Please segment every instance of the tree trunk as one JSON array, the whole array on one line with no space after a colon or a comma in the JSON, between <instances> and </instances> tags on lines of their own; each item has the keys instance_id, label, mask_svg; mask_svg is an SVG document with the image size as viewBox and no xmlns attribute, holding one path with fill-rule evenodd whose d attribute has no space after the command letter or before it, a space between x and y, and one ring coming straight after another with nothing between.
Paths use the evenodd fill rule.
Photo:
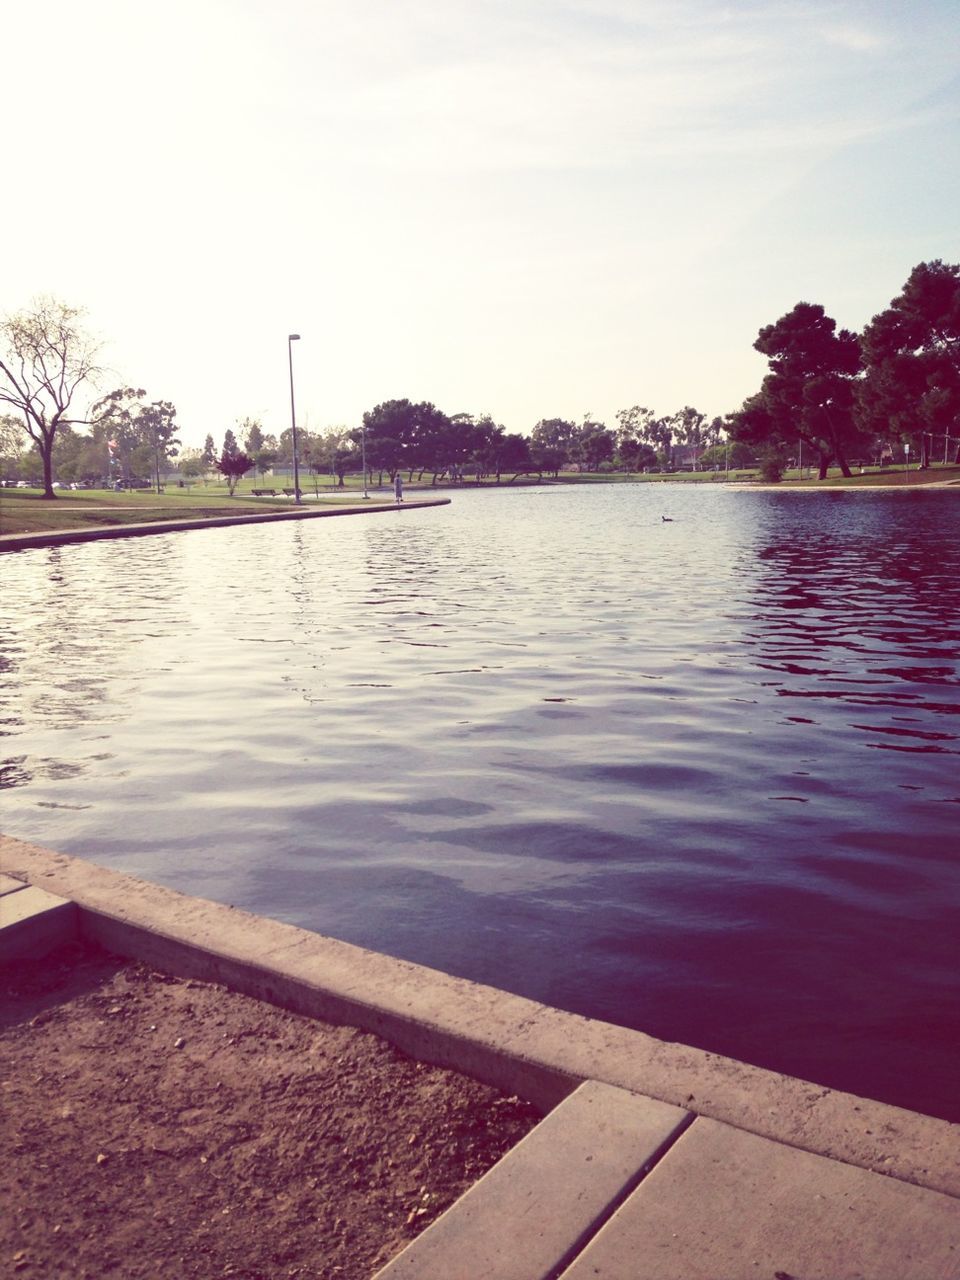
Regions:
<instances>
[{"instance_id":1,"label":"tree trunk","mask_svg":"<svg viewBox=\"0 0 960 1280\"><path fill-rule=\"evenodd\" d=\"M44 434L42 442L39 446L43 470L43 476L44 498L56 500L57 495L53 487L53 475L52 452L54 440L53 436L48 437Z\"/></svg>"},{"instance_id":2,"label":"tree trunk","mask_svg":"<svg viewBox=\"0 0 960 1280\"><path fill-rule=\"evenodd\" d=\"M829 466L831 459L831 455L820 452L818 476L819 480L826 480Z\"/></svg>"},{"instance_id":3,"label":"tree trunk","mask_svg":"<svg viewBox=\"0 0 960 1280\"><path fill-rule=\"evenodd\" d=\"M851 478L852 474L850 467L841 448L837 445L836 452L836 459L841 470L842 474L845 478Z\"/></svg>"}]
</instances>

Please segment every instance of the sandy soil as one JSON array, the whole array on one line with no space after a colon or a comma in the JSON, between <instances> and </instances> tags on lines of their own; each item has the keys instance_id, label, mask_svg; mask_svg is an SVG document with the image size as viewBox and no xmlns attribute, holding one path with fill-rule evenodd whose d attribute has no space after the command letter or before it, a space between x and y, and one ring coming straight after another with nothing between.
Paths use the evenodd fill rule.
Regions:
<instances>
[{"instance_id":1,"label":"sandy soil","mask_svg":"<svg viewBox=\"0 0 960 1280\"><path fill-rule=\"evenodd\" d=\"M0 974L0 1276L96 1280L231 1277L235 1280L366 1280L525 1134L538 1120L532 1108L455 1073L414 1062L374 1036L301 1018L216 986L173 977L76 945L48 958Z\"/></svg>"}]
</instances>

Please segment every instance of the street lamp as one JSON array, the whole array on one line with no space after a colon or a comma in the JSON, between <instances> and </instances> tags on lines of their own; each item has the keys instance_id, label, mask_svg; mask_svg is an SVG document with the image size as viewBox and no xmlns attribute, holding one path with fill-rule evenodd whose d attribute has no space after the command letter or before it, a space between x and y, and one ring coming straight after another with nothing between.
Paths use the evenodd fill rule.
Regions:
<instances>
[{"instance_id":1,"label":"street lamp","mask_svg":"<svg viewBox=\"0 0 960 1280\"><path fill-rule=\"evenodd\" d=\"M365 422L361 421L361 446L362 452L363 490L362 495L363 499L368 499L367 484L367 470L366 459L365 436Z\"/></svg>"},{"instance_id":2,"label":"street lamp","mask_svg":"<svg viewBox=\"0 0 960 1280\"><path fill-rule=\"evenodd\" d=\"M295 410L292 359L292 342L300 339L300 334L289 334L288 339L288 355L290 386L293 456L294 480L294 492L295 504L301 505L299 479L298 441Z\"/></svg>"}]
</instances>

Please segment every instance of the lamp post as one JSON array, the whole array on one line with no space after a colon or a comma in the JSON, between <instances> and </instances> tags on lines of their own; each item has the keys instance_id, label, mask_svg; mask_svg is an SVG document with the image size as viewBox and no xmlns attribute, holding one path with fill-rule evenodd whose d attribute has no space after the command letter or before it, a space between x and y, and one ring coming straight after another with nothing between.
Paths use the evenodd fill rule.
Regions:
<instances>
[{"instance_id":1,"label":"lamp post","mask_svg":"<svg viewBox=\"0 0 960 1280\"><path fill-rule=\"evenodd\" d=\"M295 410L292 359L292 342L300 339L300 334L289 334L288 339L288 355L290 387L294 479L294 494L295 504L301 505L299 479L298 441Z\"/></svg>"},{"instance_id":2,"label":"lamp post","mask_svg":"<svg viewBox=\"0 0 960 1280\"><path fill-rule=\"evenodd\" d=\"M361 426L362 469L363 475L362 483L363 487L362 495L363 499L368 499L367 484L367 471L366 460L365 437L365 422L362 421Z\"/></svg>"}]
</instances>

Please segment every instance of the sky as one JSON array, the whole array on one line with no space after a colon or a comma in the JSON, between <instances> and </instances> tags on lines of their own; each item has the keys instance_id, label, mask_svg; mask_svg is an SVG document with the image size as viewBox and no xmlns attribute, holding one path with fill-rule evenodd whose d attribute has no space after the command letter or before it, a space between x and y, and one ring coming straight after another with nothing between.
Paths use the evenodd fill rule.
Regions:
<instances>
[{"instance_id":1,"label":"sky","mask_svg":"<svg viewBox=\"0 0 960 1280\"><path fill-rule=\"evenodd\" d=\"M896 295L918 261L960 261L960 13L954 0L721 3L709 0L173 0L157 6L118 0L50 0L7 8L4 18L0 311L15 312L46 293L86 309L86 325L104 340L104 390L129 383L176 404L184 445L199 445L252 416L276 433L290 424L287 335L293 332L298 425L314 431L358 425L364 411L391 397L431 401L446 412L488 413L509 430L527 434L541 417L591 418L616 426L616 411L638 403L666 415L690 404L710 416L731 411L759 387L766 365L751 346L759 330L802 300L821 303L841 326L857 330Z\"/></svg>"}]
</instances>

